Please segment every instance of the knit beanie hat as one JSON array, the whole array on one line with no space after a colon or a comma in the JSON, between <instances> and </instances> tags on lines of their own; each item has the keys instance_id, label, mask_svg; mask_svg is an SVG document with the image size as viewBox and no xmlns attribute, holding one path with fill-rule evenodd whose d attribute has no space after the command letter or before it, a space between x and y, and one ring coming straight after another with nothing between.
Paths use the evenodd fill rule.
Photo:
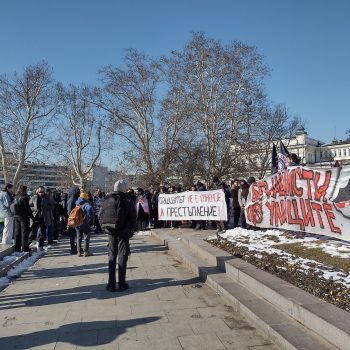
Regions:
<instances>
[{"instance_id":1,"label":"knit beanie hat","mask_svg":"<svg viewBox=\"0 0 350 350\"><path fill-rule=\"evenodd\" d=\"M80 194L80 198L82 198L86 200L90 199L89 198L89 195L87 193L83 192Z\"/></svg>"},{"instance_id":2,"label":"knit beanie hat","mask_svg":"<svg viewBox=\"0 0 350 350\"><path fill-rule=\"evenodd\" d=\"M114 191L117 192L125 192L127 189L128 184L126 180L125 179L121 179L121 180L116 181L114 185Z\"/></svg>"}]
</instances>

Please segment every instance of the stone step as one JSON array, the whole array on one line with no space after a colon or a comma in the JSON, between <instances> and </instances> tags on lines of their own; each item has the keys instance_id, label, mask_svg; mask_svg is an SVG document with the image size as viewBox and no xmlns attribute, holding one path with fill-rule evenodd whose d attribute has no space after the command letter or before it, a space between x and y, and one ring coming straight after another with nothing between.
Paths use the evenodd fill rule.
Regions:
<instances>
[{"instance_id":1,"label":"stone step","mask_svg":"<svg viewBox=\"0 0 350 350\"><path fill-rule=\"evenodd\" d=\"M1 260L5 257L12 254L13 253L15 248L14 245L8 245L0 244L0 260Z\"/></svg>"},{"instance_id":2,"label":"stone step","mask_svg":"<svg viewBox=\"0 0 350 350\"><path fill-rule=\"evenodd\" d=\"M231 278L224 270L225 263L232 260L232 256L220 250L220 254L214 258L213 254L208 255L203 248L197 245L192 241L185 238L177 239L165 233L153 230L152 234L163 242L169 249L172 253L182 260L184 264L210 286L225 298L234 308L245 316L274 343L282 350L300 349L307 350L326 350L345 349L348 344L344 343L342 348L333 345L313 331L306 327L288 314L279 309L272 303L256 294L246 286ZM213 251L211 245L208 245L208 249Z\"/></svg>"},{"instance_id":3,"label":"stone step","mask_svg":"<svg viewBox=\"0 0 350 350\"><path fill-rule=\"evenodd\" d=\"M206 242L200 237L185 237L180 240L188 246L191 250L204 259L220 268L233 280L272 304L279 310L284 312L306 327L312 330L317 334L336 346L340 349L349 349L348 344L350 344L350 317L349 313L312 295L293 285L238 258L233 257L228 253Z\"/></svg>"}]
</instances>

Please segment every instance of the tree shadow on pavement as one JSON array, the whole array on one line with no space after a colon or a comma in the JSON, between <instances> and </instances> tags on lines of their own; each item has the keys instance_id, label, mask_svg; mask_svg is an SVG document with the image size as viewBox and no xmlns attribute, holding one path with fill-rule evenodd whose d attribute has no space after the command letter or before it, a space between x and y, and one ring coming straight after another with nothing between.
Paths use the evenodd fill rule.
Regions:
<instances>
[{"instance_id":1,"label":"tree shadow on pavement","mask_svg":"<svg viewBox=\"0 0 350 350\"><path fill-rule=\"evenodd\" d=\"M122 334L126 333L128 329L139 325L154 322L160 319L160 317L147 317L145 318L140 318L124 320L98 321L73 323L60 326L54 329L47 329L25 334L19 334L12 336L8 336L0 338L1 348L5 350L18 349L30 349L36 347L44 346L51 343L55 344L57 342L70 344L83 347L93 347L100 345L108 344L116 341Z\"/></svg>"},{"instance_id":2,"label":"tree shadow on pavement","mask_svg":"<svg viewBox=\"0 0 350 350\"><path fill-rule=\"evenodd\" d=\"M25 275L21 277L21 281L30 280L65 277L70 276L81 276L93 274L98 273L102 273L106 274L108 270L107 263L93 263L95 264L77 265L66 267L61 267L47 268L38 270L32 269Z\"/></svg>"},{"instance_id":3,"label":"tree shadow on pavement","mask_svg":"<svg viewBox=\"0 0 350 350\"><path fill-rule=\"evenodd\" d=\"M48 291L26 293L6 295L1 295L0 306L0 310L28 307L37 307L51 305L62 304L72 302L90 300L103 300L121 296L126 294L141 293L165 287L194 284L201 282L199 278L193 278L185 280L175 280L171 278L161 278L159 279L137 279L129 281L130 289L127 290L121 293L113 293L105 290L106 285L102 284L81 286L71 288Z\"/></svg>"}]
</instances>

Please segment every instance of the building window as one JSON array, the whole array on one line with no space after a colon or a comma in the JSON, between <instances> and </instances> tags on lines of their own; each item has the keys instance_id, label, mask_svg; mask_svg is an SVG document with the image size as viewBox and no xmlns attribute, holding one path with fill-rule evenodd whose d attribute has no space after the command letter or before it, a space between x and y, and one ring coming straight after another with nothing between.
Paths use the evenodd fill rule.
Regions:
<instances>
[{"instance_id":1,"label":"building window","mask_svg":"<svg viewBox=\"0 0 350 350\"><path fill-rule=\"evenodd\" d=\"M343 156L346 156L346 149L343 149Z\"/></svg>"}]
</instances>

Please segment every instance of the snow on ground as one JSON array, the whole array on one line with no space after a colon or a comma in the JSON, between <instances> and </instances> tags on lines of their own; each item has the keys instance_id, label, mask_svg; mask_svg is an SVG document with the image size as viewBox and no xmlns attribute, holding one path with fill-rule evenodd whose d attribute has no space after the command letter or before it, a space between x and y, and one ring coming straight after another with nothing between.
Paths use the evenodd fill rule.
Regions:
<instances>
[{"instance_id":1,"label":"snow on ground","mask_svg":"<svg viewBox=\"0 0 350 350\"><path fill-rule=\"evenodd\" d=\"M261 259L263 253L272 254L276 254L283 258L290 264L295 265L299 265L301 271L306 272L310 269L310 265L326 279L331 279L343 284L350 289L350 273L336 269L332 266L327 266L316 261L299 257L281 250L276 247L279 244L285 244L300 243L304 246L310 248L317 248L321 249L326 253L335 257L346 258L350 258L350 242L333 240L324 241L324 237L320 238L313 236L306 236L303 238L297 238L277 229L265 231L261 231L249 230L241 228L236 228L232 230L228 230L219 236L238 247L245 247L257 257ZM208 240L213 240L217 238L216 234L208 237Z\"/></svg>"},{"instance_id":2,"label":"snow on ground","mask_svg":"<svg viewBox=\"0 0 350 350\"><path fill-rule=\"evenodd\" d=\"M20 275L25 271L31 268L36 261L46 253L42 251L39 252L34 252L31 256L19 263L19 264L8 271L6 276L0 278L0 290L7 286L10 283L11 279ZM12 262L16 260L16 258L20 256L23 253L16 253L16 252L8 256L4 257L4 258L0 263L7 264Z\"/></svg>"},{"instance_id":3,"label":"snow on ground","mask_svg":"<svg viewBox=\"0 0 350 350\"><path fill-rule=\"evenodd\" d=\"M133 234L136 236L151 236L151 232L150 230L148 231L138 231Z\"/></svg>"}]
</instances>

